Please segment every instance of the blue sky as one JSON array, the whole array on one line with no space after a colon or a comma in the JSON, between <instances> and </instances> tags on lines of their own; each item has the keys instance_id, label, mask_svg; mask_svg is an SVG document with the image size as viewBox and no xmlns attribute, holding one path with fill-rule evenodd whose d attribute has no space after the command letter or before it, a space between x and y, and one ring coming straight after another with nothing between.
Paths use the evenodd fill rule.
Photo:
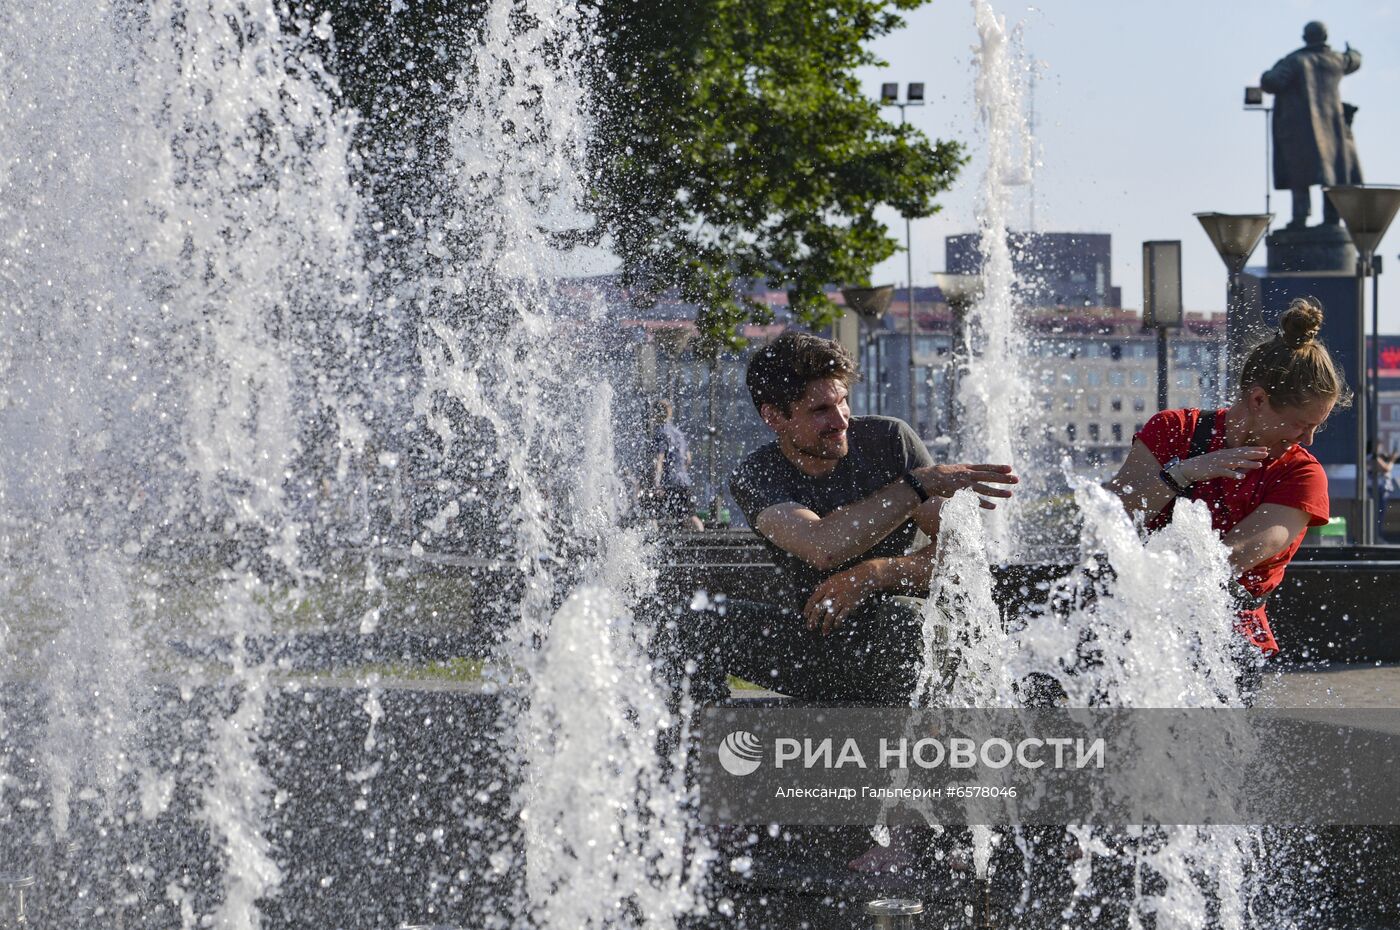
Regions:
<instances>
[{"instance_id":1,"label":"blue sky","mask_svg":"<svg viewBox=\"0 0 1400 930\"><path fill-rule=\"evenodd\" d=\"M1367 182L1400 184L1400 2L1276 0L1172 0L1047 0L1038 4L996 2L1010 23L1022 22L1026 52L1040 63L1035 96L1037 135L1036 229L1112 233L1114 282L1122 286L1125 307L1141 307L1141 242L1151 239L1182 239L1184 299L1187 310L1219 311L1224 304L1225 268L1192 215L1197 211L1258 212L1265 206L1264 116L1242 110L1243 89L1279 58L1301 45L1302 25L1314 18L1326 22L1334 48L1348 41L1364 54L1362 69L1343 81L1343 99L1360 107L1353 129ZM907 27L874 46L889 67L860 72L872 96L882 81L925 81L929 105L908 110L910 121L935 138L954 138L968 143L974 158L953 190L942 199L943 213L913 223L915 284L931 283L930 274L943 268L945 235L974 230L977 193L982 171L973 95L973 50L977 40L970 0L938 0L907 15ZM1399 219L1380 246L1386 263L1381 282L1382 332L1400 331L1400 225ZM904 282L903 252L876 269L877 283ZM1290 210L1288 193L1274 192L1272 209L1281 224ZM902 238L903 224L891 210L887 218ZM1017 225L1025 225L1029 212L1022 203ZM1251 264L1265 261L1262 243Z\"/></svg>"}]
</instances>

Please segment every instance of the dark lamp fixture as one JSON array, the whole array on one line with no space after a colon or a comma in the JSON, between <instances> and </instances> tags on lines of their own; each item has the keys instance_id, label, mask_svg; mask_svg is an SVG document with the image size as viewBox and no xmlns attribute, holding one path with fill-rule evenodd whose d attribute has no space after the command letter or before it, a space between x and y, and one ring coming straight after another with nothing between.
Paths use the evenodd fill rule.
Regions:
<instances>
[{"instance_id":1,"label":"dark lamp fixture","mask_svg":"<svg viewBox=\"0 0 1400 930\"><path fill-rule=\"evenodd\" d=\"M842 288L841 292L846 306L857 313L860 317L877 322L887 311L892 301L894 290L893 284L873 287L850 287Z\"/></svg>"},{"instance_id":2,"label":"dark lamp fixture","mask_svg":"<svg viewBox=\"0 0 1400 930\"><path fill-rule=\"evenodd\" d=\"M1226 214L1214 212L1205 212L1194 214L1232 275L1240 273L1265 233L1272 218L1272 214Z\"/></svg>"},{"instance_id":3,"label":"dark lamp fixture","mask_svg":"<svg viewBox=\"0 0 1400 930\"><path fill-rule=\"evenodd\" d=\"M980 275L958 274L937 271L933 276L934 282L950 305L968 306L981 297L983 290L983 282Z\"/></svg>"},{"instance_id":4,"label":"dark lamp fixture","mask_svg":"<svg viewBox=\"0 0 1400 930\"><path fill-rule=\"evenodd\" d=\"M1400 187L1369 185L1326 187L1325 192L1345 225L1355 247L1362 253L1373 253L1400 207Z\"/></svg>"}]
</instances>

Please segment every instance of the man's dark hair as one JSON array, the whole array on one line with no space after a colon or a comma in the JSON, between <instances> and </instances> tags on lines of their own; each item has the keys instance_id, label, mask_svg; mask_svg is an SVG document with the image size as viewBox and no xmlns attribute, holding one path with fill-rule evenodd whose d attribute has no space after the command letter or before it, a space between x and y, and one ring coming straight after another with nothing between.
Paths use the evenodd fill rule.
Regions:
<instances>
[{"instance_id":1,"label":"man's dark hair","mask_svg":"<svg viewBox=\"0 0 1400 930\"><path fill-rule=\"evenodd\" d=\"M793 404L800 399L812 381L827 378L836 378L849 388L859 377L855 361L846 349L836 342L806 333L788 331L754 354L747 367L746 382L755 406L760 412L764 404L774 404L782 410L785 416L790 416Z\"/></svg>"}]
</instances>

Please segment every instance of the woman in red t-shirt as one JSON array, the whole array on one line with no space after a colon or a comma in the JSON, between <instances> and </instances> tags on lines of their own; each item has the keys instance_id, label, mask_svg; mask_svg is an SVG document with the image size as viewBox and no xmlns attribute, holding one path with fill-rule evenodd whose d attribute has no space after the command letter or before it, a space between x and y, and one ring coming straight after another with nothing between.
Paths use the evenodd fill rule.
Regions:
<instances>
[{"instance_id":1,"label":"woman in red t-shirt","mask_svg":"<svg viewBox=\"0 0 1400 930\"><path fill-rule=\"evenodd\" d=\"M1238 576L1241 630L1265 657L1278 651L1264 608L1264 600L1278 586L1308 527L1326 523L1330 514L1326 474L1318 462L1306 449L1333 409L1350 403L1350 394L1332 358L1317 337L1323 321L1323 309L1314 298L1298 298L1283 314L1277 334L1251 351L1241 372L1239 397L1231 407L1215 411L1171 410L1155 414L1135 437L1130 454L1108 487L1118 495L1131 515L1141 516L1148 531L1169 523L1176 498L1183 496L1206 502Z\"/></svg>"}]
</instances>

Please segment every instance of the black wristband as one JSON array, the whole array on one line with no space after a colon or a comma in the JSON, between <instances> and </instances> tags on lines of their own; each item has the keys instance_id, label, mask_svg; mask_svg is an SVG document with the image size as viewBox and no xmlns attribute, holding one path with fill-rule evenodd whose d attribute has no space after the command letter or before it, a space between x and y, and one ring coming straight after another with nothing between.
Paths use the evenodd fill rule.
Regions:
<instances>
[{"instance_id":1,"label":"black wristband","mask_svg":"<svg viewBox=\"0 0 1400 930\"><path fill-rule=\"evenodd\" d=\"M1190 496L1190 487L1182 485L1173 478L1168 469L1176 464L1176 461L1171 461L1158 472L1161 479L1177 496Z\"/></svg>"},{"instance_id":2,"label":"black wristband","mask_svg":"<svg viewBox=\"0 0 1400 930\"><path fill-rule=\"evenodd\" d=\"M912 472L907 472L902 475L902 480L912 488L918 496L921 502L926 502L931 499L931 495L926 491Z\"/></svg>"}]
</instances>

